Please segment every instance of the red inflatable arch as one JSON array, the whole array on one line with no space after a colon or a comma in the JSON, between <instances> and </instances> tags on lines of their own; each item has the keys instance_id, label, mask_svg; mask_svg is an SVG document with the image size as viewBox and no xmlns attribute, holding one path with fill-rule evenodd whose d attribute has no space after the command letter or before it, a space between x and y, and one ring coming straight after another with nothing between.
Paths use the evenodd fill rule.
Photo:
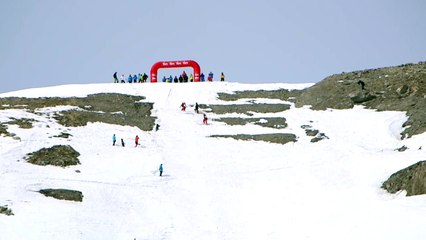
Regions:
<instances>
[{"instance_id":1,"label":"red inflatable arch","mask_svg":"<svg viewBox=\"0 0 426 240\"><path fill-rule=\"evenodd\" d=\"M192 60L183 60L181 61L161 61L154 64L151 69L150 74L151 82L157 82L157 78L158 70L161 68L175 68L192 67L194 71L194 82L199 82L200 80L200 74L201 72L200 67L198 63Z\"/></svg>"}]
</instances>

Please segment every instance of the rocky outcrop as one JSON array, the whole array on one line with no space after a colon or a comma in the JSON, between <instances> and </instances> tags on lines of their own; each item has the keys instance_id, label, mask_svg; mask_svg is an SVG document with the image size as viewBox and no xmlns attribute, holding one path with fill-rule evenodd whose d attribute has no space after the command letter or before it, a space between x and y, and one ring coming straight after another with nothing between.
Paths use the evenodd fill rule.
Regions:
<instances>
[{"instance_id":1,"label":"rocky outcrop","mask_svg":"<svg viewBox=\"0 0 426 240\"><path fill-rule=\"evenodd\" d=\"M382 184L382 188L386 189L390 193L395 193L404 190L407 192L407 196L426 194L426 161L421 161L417 163L399 171L391 175L389 179Z\"/></svg>"},{"instance_id":2,"label":"rocky outcrop","mask_svg":"<svg viewBox=\"0 0 426 240\"><path fill-rule=\"evenodd\" d=\"M300 95L295 95L295 103L296 107L301 107L309 104L315 110L324 110L328 108L339 109L347 109L359 104L371 109L376 109L380 111L406 111L409 118L403 127L406 127L400 137L409 137L413 135L420 134L426 131L426 95L426 62L420 62L416 64L406 64L394 67L390 67L351 72L332 75L319 82L311 87L301 91ZM362 89L358 82L362 80L365 84L365 89Z\"/></svg>"}]
</instances>

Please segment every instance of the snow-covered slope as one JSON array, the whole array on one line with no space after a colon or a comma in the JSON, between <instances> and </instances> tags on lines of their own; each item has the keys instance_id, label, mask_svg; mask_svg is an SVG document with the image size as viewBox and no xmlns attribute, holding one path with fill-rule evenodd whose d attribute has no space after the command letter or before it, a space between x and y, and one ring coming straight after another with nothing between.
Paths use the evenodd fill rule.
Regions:
<instances>
[{"instance_id":1,"label":"snow-covered slope","mask_svg":"<svg viewBox=\"0 0 426 240\"><path fill-rule=\"evenodd\" d=\"M425 158L426 152L418 149L426 140L426 134L401 141L398 136L407 117L401 112L377 112L357 107L349 110L312 111L307 107L271 114L256 114L252 117L278 116L286 118L289 125L286 129L274 130L255 125L228 126L223 123L211 121L209 125L202 125L202 115L195 113L190 106L186 112L179 111L180 103L225 104L217 99L217 92L230 92L238 90L277 89L300 89L311 85L277 84L192 83L188 84L103 84L69 85L27 90L1 94L0 97L13 96L31 97L78 96L101 92L114 92L146 96L148 102L154 102L153 113L161 126L159 131L144 132L134 127L92 123L84 127L66 128L46 117L17 110L0 110L0 121L25 117L37 120L35 127L26 130L11 125L8 130L18 135L22 141L0 136L0 206L6 205L13 210L14 216L0 215L0 239L281 239L426 239L426 196L405 197L404 193L390 195L380 188L382 182L394 172ZM56 144L69 144L80 153L81 165L65 168L32 165L22 160L25 154ZM214 134L262 133L270 132L295 133L298 137L298 142L285 145L227 139L207 138ZM65 188L83 191L83 202L68 202L45 197L35 191L45 188ZM310 125L326 134L330 138L313 144L301 126ZM126 142L126 147L112 146L111 138L113 133ZM48 138L64 131L73 135L70 139ZM141 136L141 147L134 148L133 141L135 135ZM157 170L160 163L164 163L164 176L159 178ZM405 153L394 150L403 145L410 147ZM269 99L256 100L267 103L283 102ZM47 113L53 109L39 109ZM211 113L210 119L217 117Z\"/></svg>"}]
</instances>

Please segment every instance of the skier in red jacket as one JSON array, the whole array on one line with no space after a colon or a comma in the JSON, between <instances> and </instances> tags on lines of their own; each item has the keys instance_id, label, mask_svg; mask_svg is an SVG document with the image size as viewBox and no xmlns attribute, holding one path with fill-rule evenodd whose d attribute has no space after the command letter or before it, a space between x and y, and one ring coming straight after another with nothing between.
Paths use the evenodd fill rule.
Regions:
<instances>
[{"instance_id":1,"label":"skier in red jacket","mask_svg":"<svg viewBox=\"0 0 426 240\"><path fill-rule=\"evenodd\" d=\"M203 124L208 125L207 121L208 119L205 113L203 119Z\"/></svg>"},{"instance_id":2,"label":"skier in red jacket","mask_svg":"<svg viewBox=\"0 0 426 240\"><path fill-rule=\"evenodd\" d=\"M136 148L139 144L139 139L138 135L136 135L135 140L135 146Z\"/></svg>"}]
</instances>

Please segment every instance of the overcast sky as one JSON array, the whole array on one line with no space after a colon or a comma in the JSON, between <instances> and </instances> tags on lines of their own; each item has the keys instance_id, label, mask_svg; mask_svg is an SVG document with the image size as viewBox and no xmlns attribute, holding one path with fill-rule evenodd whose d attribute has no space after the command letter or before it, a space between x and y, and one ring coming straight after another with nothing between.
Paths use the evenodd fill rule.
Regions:
<instances>
[{"instance_id":1,"label":"overcast sky","mask_svg":"<svg viewBox=\"0 0 426 240\"><path fill-rule=\"evenodd\" d=\"M212 71L216 77L224 71L227 81L247 83L284 82L288 83L317 82L332 74L351 71L426 61L426 0L291 0L233 0L150 0L122 0L118 1L102 0L24 0L14 1L0 0L0 52L1 92L37 87L77 83L103 83L112 82L112 74L116 71L120 74L148 73L153 63L163 60L182 60L191 59L197 61L204 73ZM160 70L159 76L179 73L183 69L175 70Z\"/></svg>"}]
</instances>

